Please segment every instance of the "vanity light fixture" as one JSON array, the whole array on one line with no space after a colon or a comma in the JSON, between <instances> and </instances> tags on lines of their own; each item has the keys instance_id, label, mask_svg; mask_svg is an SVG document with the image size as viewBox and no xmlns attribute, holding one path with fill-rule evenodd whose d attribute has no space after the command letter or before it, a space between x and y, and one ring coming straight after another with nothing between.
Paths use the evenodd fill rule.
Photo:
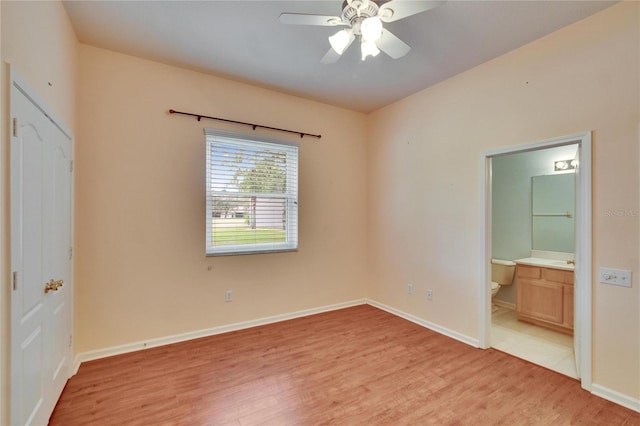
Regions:
<instances>
[{"instance_id":1,"label":"vanity light fixture","mask_svg":"<svg viewBox=\"0 0 640 426\"><path fill-rule=\"evenodd\" d=\"M558 172L563 171L569 171L577 169L578 161L574 159L569 159L571 160L565 160L555 161L554 164L554 171Z\"/></svg>"}]
</instances>

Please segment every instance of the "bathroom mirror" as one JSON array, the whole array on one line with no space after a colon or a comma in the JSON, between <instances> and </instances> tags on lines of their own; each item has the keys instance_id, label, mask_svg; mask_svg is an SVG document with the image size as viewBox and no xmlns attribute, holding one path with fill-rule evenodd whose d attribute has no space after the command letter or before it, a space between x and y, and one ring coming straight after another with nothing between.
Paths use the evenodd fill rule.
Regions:
<instances>
[{"instance_id":1,"label":"bathroom mirror","mask_svg":"<svg viewBox=\"0 0 640 426\"><path fill-rule=\"evenodd\" d=\"M575 246L575 173L565 173L561 174L537 176L532 177L532 249L537 250L573 253Z\"/></svg>"}]
</instances>

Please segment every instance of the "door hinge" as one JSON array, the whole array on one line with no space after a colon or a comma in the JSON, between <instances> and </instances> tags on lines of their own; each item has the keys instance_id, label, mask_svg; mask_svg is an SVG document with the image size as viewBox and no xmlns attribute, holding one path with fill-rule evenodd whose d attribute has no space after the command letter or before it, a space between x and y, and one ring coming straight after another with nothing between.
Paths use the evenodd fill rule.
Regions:
<instances>
[{"instance_id":1,"label":"door hinge","mask_svg":"<svg viewBox=\"0 0 640 426\"><path fill-rule=\"evenodd\" d=\"M13 280L12 284L14 292L16 289L17 291L17 281L18 273L19 272L15 271L13 273Z\"/></svg>"},{"instance_id":2,"label":"door hinge","mask_svg":"<svg viewBox=\"0 0 640 426\"><path fill-rule=\"evenodd\" d=\"M69 260L71 260L73 255L73 249L71 246L69 249Z\"/></svg>"},{"instance_id":3,"label":"door hinge","mask_svg":"<svg viewBox=\"0 0 640 426\"><path fill-rule=\"evenodd\" d=\"M74 168L74 161L72 161L74 160L70 161L70 172L73 172Z\"/></svg>"},{"instance_id":4,"label":"door hinge","mask_svg":"<svg viewBox=\"0 0 640 426\"><path fill-rule=\"evenodd\" d=\"M68 347L71 348L73 343L73 336L72 333L69 337L69 342Z\"/></svg>"},{"instance_id":5,"label":"door hinge","mask_svg":"<svg viewBox=\"0 0 640 426\"><path fill-rule=\"evenodd\" d=\"M13 128L12 130L13 134L13 137L17 137L18 135L18 120L15 116L12 120L12 124Z\"/></svg>"}]
</instances>

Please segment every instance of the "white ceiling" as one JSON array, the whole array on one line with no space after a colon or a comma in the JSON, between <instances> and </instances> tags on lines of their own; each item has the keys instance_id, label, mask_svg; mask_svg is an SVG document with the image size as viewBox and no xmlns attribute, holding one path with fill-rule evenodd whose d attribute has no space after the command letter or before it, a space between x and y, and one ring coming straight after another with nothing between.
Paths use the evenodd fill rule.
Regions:
<instances>
[{"instance_id":1,"label":"white ceiling","mask_svg":"<svg viewBox=\"0 0 640 426\"><path fill-rule=\"evenodd\" d=\"M437 8L384 26L412 47L405 57L395 60L382 53L363 62L355 43L336 64L322 65L320 60L329 48L328 37L340 28L282 25L277 17L284 12L341 15L342 0L253 1L236 0L232 1L65 1L64 4L80 42L165 63L193 69L364 112L375 110L505 53L612 5L615 1L546 0L526 1L451 0Z\"/></svg>"}]
</instances>

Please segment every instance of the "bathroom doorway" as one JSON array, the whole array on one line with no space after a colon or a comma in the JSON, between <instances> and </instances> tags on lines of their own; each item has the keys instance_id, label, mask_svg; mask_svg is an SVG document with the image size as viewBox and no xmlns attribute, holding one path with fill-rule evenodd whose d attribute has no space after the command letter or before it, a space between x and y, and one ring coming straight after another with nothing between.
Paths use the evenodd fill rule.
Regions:
<instances>
[{"instance_id":1,"label":"bathroom doorway","mask_svg":"<svg viewBox=\"0 0 640 426\"><path fill-rule=\"evenodd\" d=\"M484 208L482 214L484 253L482 260L483 283L480 292L480 343L483 348L491 347L581 380L583 388L591 389L591 268L591 178L591 146L590 133L580 134L482 153L482 168ZM491 288L491 258L518 262L513 282L502 283L492 301ZM539 194L542 190L556 192Z\"/></svg>"}]
</instances>

